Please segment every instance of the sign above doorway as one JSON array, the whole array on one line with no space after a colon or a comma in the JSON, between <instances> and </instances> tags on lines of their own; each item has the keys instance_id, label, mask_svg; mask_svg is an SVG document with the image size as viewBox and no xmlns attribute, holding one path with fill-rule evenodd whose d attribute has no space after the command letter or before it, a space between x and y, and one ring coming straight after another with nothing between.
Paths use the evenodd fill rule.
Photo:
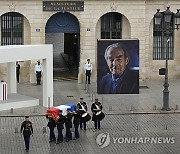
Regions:
<instances>
[{"instance_id":1,"label":"sign above doorway","mask_svg":"<svg viewBox=\"0 0 180 154\"><path fill-rule=\"evenodd\" d=\"M84 1L43 1L43 11L54 11L63 12L67 11L65 12L76 11L84 11Z\"/></svg>"}]
</instances>

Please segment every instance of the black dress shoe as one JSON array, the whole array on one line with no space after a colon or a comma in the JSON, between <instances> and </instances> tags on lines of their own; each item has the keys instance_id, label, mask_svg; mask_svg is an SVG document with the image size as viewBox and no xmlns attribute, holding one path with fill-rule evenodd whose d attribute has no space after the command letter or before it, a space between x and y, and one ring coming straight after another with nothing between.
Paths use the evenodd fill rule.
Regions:
<instances>
[{"instance_id":1,"label":"black dress shoe","mask_svg":"<svg viewBox=\"0 0 180 154\"><path fill-rule=\"evenodd\" d=\"M49 144L50 143L56 140L57 139L51 139L53 140L49 140Z\"/></svg>"}]
</instances>

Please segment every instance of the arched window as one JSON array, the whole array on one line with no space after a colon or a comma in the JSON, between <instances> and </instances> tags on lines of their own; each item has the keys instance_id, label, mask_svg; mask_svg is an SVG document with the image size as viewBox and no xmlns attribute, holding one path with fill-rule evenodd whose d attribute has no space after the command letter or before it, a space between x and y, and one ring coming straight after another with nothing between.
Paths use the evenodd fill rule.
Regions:
<instances>
[{"instance_id":1,"label":"arched window","mask_svg":"<svg viewBox=\"0 0 180 154\"><path fill-rule=\"evenodd\" d=\"M173 17L172 17L170 25L166 25L165 21L162 20L160 25L155 25L155 22L153 22L153 60L165 60L166 58L166 52L168 52L168 58L169 60L173 60L174 58L174 34L173 25L174 25L173 21ZM162 30L166 28L166 26L170 27L172 29L170 30L172 33L167 34ZM168 42L167 43L167 38L168 40ZM164 19L163 17L162 19ZM168 38L166 37L170 37ZM162 13L163 15L163 12Z\"/></svg>"},{"instance_id":2,"label":"arched window","mask_svg":"<svg viewBox=\"0 0 180 154\"><path fill-rule=\"evenodd\" d=\"M122 37L122 15L119 13L111 12L106 14L101 17L101 39L121 39Z\"/></svg>"},{"instance_id":3,"label":"arched window","mask_svg":"<svg viewBox=\"0 0 180 154\"><path fill-rule=\"evenodd\" d=\"M23 38L23 15L20 14L15 12L10 12L3 14L1 17L1 45L22 45L24 43Z\"/></svg>"}]
</instances>

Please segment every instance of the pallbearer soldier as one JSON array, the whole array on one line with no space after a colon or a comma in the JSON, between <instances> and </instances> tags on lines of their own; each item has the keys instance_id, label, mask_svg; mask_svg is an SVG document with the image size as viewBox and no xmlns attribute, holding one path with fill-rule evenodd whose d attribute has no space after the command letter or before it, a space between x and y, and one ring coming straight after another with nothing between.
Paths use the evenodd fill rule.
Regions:
<instances>
[{"instance_id":1,"label":"pallbearer soldier","mask_svg":"<svg viewBox=\"0 0 180 154\"><path fill-rule=\"evenodd\" d=\"M71 109L67 109L67 115L65 116L66 120L65 120L66 134L66 142L69 142L67 141L72 140L72 135L71 131L72 125L72 120L73 114L71 113Z\"/></svg>"},{"instance_id":2,"label":"pallbearer soldier","mask_svg":"<svg viewBox=\"0 0 180 154\"><path fill-rule=\"evenodd\" d=\"M73 118L74 130L75 128L74 133L74 139L76 139L80 137L79 132L78 128L79 130L80 119L80 112L78 108L75 109L77 110L73 113L74 119Z\"/></svg>"},{"instance_id":3,"label":"pallbearer soldier","mask_svg":"<svg viewBox=\"0 0 180 154\"><path fill-rule=\"evenodd\" d=\"M77 103L77 108L79 109L80 113L80 128L81 130L84 125L84 130L86 130L86 121L85 123L82 119L82 115L87 112L87 103L83 101L83 97L80 97L80 102Z\"/></svg>"},{"instance_id":4,"label":"pallbearer soldier","mask_svg":"<svg viewBox=\"0 0 180 154\"><path fill-rule=\"evenodd\" d=\"M29 119L29 116L25 116L25 120L21 123L21 126L20 131L22 135L23 133L24 138L25 146L27 153L29 151L30 137L33 133L33 130L32 123Z\"/></svg>"},{"instance_id":5,"label":"pallbearer soldier","mask_svg":"<svg viewBox=\"0 0 180 154\"><path fill-rule=\"evenodd\" d=\"M56 140L54 132L54 128L56 127L56 123L52 116L48 115L50 116L47 117L49 121L48 122L47 126L49 127L50 132L49 139L49 143Z\"/></svg>"},{"instance_id":6,"label":"pallbearer soldier","mask_svg":"<svg viewBox=\"0 0 180 154\"><path fill-rule=\"evenodd\" d=\"M59 117L56 123L58 132L58 135L56 144L58 144L62 142L63 142L63 135L62 131L64 128L64 126L63 126L65 122L65 118L62 114L62 112L60 109L59 116Z\"/></svg>"}]
</instances>

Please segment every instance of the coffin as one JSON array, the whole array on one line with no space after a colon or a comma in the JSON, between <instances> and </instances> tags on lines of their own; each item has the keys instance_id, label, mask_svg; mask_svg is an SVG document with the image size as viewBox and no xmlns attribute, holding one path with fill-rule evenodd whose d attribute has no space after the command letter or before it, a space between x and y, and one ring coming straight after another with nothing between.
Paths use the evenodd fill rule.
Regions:
<instances>
[{"instance_id":1,"label":"coffin","mask_svg":"<svg viewBox=\"0 0 180 154\"><path fill-rule=\"evenodd\" d=\"M71 107L71 112L74 112L76 109L76 105L72 103L69 103L64 105L69 106Z\"/></svg>"},{"instance_id":2,"label":"coffin","mask_svg":"<svg viewBox=\"0 0 180 154\"><path fill-rule=\"evenodd\" d=\"M51 108L46 111L46 116L47 118L52 116L55 121L57 121L59 117L59 112L60 110L56 108Z\"/></svg>"},{"instance_id":3,"label":"coffin","mask_svg":"<svg viewBox=\"0 0 180 154\"><path fill-rule=\"evenodd\" d=\"M54 108L58 109L62 111L62 115L66 115L67 113L67 109L72 107L64 105L63 105L61 105Z\"/></svg>"},{"instance_id":4,"label":"coffin","mask_svg":"<svg viewBox=\"0 0 180 154\"><path fill-rule=\"evenodd\" d=\"M46 112L46 116L47 118L51 116L52 116L55 121L57 121L57 118L58 120L60 109L62 111L62 115L67 115L67 109L71 109L71 112L74 112L76 109L76 105L72 103L67 103L69 104L62 105L48 109Z\"/></svg>"}]
</instances>

